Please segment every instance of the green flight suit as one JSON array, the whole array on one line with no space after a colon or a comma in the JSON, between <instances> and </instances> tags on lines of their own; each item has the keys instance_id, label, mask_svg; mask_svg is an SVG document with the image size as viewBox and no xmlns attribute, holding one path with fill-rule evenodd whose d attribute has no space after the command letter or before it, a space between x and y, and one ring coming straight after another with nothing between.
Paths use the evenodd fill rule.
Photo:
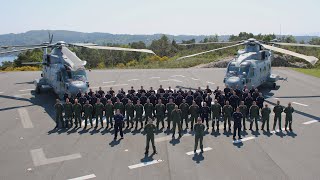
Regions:
<instances>
[{"instance_id":1,"label":"green flight suit","mask_svg":"<svg viewBox=\"0 0 320 180\"><path fill-rule=\"evenodd\" d=\"M262 130L264 130L264 126L266 122L267 124L267 131L269 131L269 122L271 110L268 106L267 108L265 107L261 109L262 123L261 131Z\"/></svg>"},{"instance_id":2,"label":"green flight suit","mask_svg":"<svg viewBox=\"0 0 320 180\"><path fill-rule=\"evenodd\" d=\"M219 130L219 121L221 117L221 106L218 102L217 104L212 104L211 106L212 122L212 127L214 130L215 122L217 123L216 125L218 132Z\"/></svg>"},{"instance_id":3,"label":"green flight suit","mask_svg":"<svg viewBox=\"0 0 320 180\"><path fill-rule=\"evenodd\" d=\"M276 124L278 119L279 129L281 131L282 131L281 126L281 121L282 117L283 107L282 105L276 105L275 107L274 105L273 111L275 114L274 119L273 130L275 130Z\"/></svg>"},{"instance_id":4,"label":"green flight suit","mask_svg":"<svg viewBox=\"0 0 320 180\"><path fill-rule=\"evenodd\" d=\"M148 119L149 118L153 119L153 117L154 107L152 103L147 103L144 105L145 117L144 115L145 119L145 124L147 123Z\"/></svg>"},{"instance_id":5,"label":"green flight suit","mask_svg":"<svg viewBox=\"0 0 320 180\"><path fill-rule=\"evenodd\" d=\"M191 130L193 130L193 126L194 124L197 120L199 116L199 106L197 105L191 105L189 108L190 115L191 115L190 119L191 123Z\"/></svg>"},{"instance_id":6,"label":"green flight suit","mask_svg":"<svg viewBox=\"0 0 320 180\"><path fill-rule=\"evenodd\" d=\"M114 105L114 111L118 110L119 109L122 115L125 116L125 108L122 102L118 102L120 103L116 102Z\"/></svg>"},{"instance_id":7,"label":"green flight suit","mask_svg":"<svg viewBox=\"0 0 320 180\"><path fill-rule=\"evenodd\" d=\"M154 124L147 124L144 129L144 130L146 134L146 150L145 148L146 154L147 154L149 150L149 145L151 140L152 146L154 153L156 152L156 149L154 141L154 135L156 128Z\"/></svg>"},{"instance_id":8,"label":"green flight suit","mask_svg":"<svg viewBox=\"0 0 320 180\"><path fill-rule=\"evenodd\" d=\"M70 103L65 103L64 105L65 117L65 121L66 127L68 127L70 122L72 128L73 121L72 123L73 110L72 107L73 105L69 102Z\"/></svg>"},{"instance_id":9,"label":"green flight suit","mask_svg":"<svg viewBox=\"0 0 320 180\"><path fill-rule=\"evenodd\" d=\"M64 127L63 114L63 105L60 103L56 103L54 106L56 114L55 119L56 123L56 127L60 126L59 125L59 122L63 128Z\"/></svg>"},{"instance_id":10,"label":"green flight suit","mask_svg":"<svg viewBox=\"0 0 320 180\"><path fill-rule=\"evenodd\" d=\"M114 108L113 104L106 104L104 108L105 109L105 113L107 125L106 124L107 129L109 126L109 122L112 128L113 126L113 124L112 119L114 115Z\"/></svg>"},{"instance_id":11,"label":"green flight suit","mask_svg":"<svg viewBox=\"0 0 320 180\"><path fill-rule=\"evenodd\" d=\"M180 137L182 136L181 131L181 127L182 113L180 109L175 109L171 112L171 116L173 123L173 137L174 135L176 130L176 126L178 126L178 130L179 136Z\"/></svg>"},{"instance_id":12,"label":"green flight suit","mask_svg":"<svg viewBox=\"0 0 320 180\"><path fill-rule=\"evenodd\" d=\"M166 109L164 104L156 104L155 109L157 122L156 120L156 128L159 129L159 124L161 121L162 127L163 128L164 128L164 124L165 112Z\"/></svg>"},{"instance_id":13,"label":"green flight suit","mask_svg":"<svg viewBox=\"0 0 320 180\"><path fill-rule=\"evenodd\" d=\"M84 129L86 129L87 125L87 120L89 119L91 126L93 126L92 119L93 106L90 104L86 104L83 106L84 112L85 124Z\"/></svg>"},{"instance_id":14,"label":"green flight suit","mask_svg":"<svg viewBox=\"0 0 320 180\"><path fill-rule=\"evenodd\" d=\"M96 126L95 126L97 129L98 125L98 119L100 119L101 126L103 127L103 117L104 105L100 102L101 103L96 103L95 106L95 110L96 122Z\"/></svg>"},{"instance_id":15,"label":"green flight suit","mask_svg":"<svg viewBox=\"0 0 320 180\"><path fill-rule=\"evenodd\" d=\"M174 109L175 105L174 103L168 103L166 104L167 116L167 120L168 128L169 130L171 126L172 116L171 118L171 113Z\"/></svg>"},{"instance_id":16,"label":"green flight suit","mask_svg":"<svg viewBox=\"0 0 320 180\"><path fill-rule=\"evenodd\" d=\"M292 113L294 112L294 108L292 107L286 107L284 110L285 115L286 113L285 122L285 129L286 131L288 124L289 126L289 130L292 131Z\"/></svg>"},{"instance_id":17,"label":"green flight suit","mask_svg":"<svg viewBox=\"0 0 320 180\"><path fill-rule=\"evenodd\" d=\"M179 108L182 112L182 114L181 127L183 127L183 121L185 120L186 127L188 128L188 121L189 111L189 107L188 103L182 103Z\"/></svg>"},{"instance_id":18,"label":"green flight suit","mask_svg":"<svg viewBox=\"0 0 320 180\"><path fill-rule=\"evenodd\" d=\"M226 130L226 124L228 121L229 132L231 129L231 120L233 111L233 107L230 105L224 105L224 107L222 109L224 120L224 130Z\"/></svg>"},{"instance_id":19,"label":"green flight suit","mask_svg":"<svg viewBox=\"0 0 320 180\"><path fill-rule=\"evenodd\" d=\"M126 104L125 108L126 112L127 126L128 128L129 126L129 122L131 125L131 127L133 127L134 121L133 122L134 114L135 106L131 103L132 104L127 103L129 104ZM136 124L136 129L137 127L137 122Z\"/></svg>"},{"instance_id":20,"label":"green flight suit","mask_svg":"<svg viewBox=\"0 0 320 180\"><path fill-rule=\"evenodd\" d=\"M80 103L76 103L73 105L74 115L76 128L78 125L79 124L81 128L81 119L82 107Z\"/></svg>"},{"instance_id":21,"label":"green flight suit","mask_svg":"<svg viewBox=\"0 0 320 180\"><path fill-rule=\"evenodd\" d=\"M259 112L260 108L256 105L252 105L249 110L251 122L250 123L250 130L252 130L253 122L255 122L256 129L258 132L258 126Z\"/></svg>"},{"instance_id":22,"label":"green flight suit","mask_svg":"<svg viewBox=\"0 0 320 180\"><path fill-rule=\"evenodd\" d=\"M203 153L203 139L205 127L203 124L198 124L197 122L194 126L195 140L194 152L195 151L196 151L198 146L199 140L200 142L200 148Z\"/></svg>"},{"instance_id":23,"label":"green flight suit","mask_svg":"<svg viewBox=\"0 0 320 180\"><path fill-rule=\"evenodd\" d=\"M135 120L137 126L138 122L140 122L142 128L143 126L143 108L144 108L142 104L137 105L136 103L135 108L136 115Z\"/></svg>"},{"instance_id":24,"label":"green flight suit","mask_svg":"<svg viewBox=\"0 0 320 180\"><path fill-rule=\"evenodd\" d=\"M246 105L240 105L239 107L241 114L242 112L243 118L242 116L243 123L242 121L243 126L243 130L246 130L246 122L247 114L248 110Z\"/></svg>"}]
</instances>

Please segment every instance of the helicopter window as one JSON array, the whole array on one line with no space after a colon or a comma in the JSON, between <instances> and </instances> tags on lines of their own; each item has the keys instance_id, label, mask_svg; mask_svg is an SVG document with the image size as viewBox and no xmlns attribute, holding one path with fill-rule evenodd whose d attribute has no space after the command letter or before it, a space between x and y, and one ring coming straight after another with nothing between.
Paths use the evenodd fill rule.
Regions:
<instances>
[{"instance_id":1,"label":"helicopter window","mask_svg":"<svg viewBox=\"0 0 320 180\"><path fill-rule=\"evenodd\" d=\"M78 80L85 81L86 79L86 73L84 69L79 69L75 71L72 71L72 79L74 80Z\"/></svg>"},{"instance_id":2,"label":"helicopter window","mask_svg":"<svg viewBox=\"0 0 320 180\"><path fill-rule=\"evenodd\" d=\"M250 65L244 64L246 65L241 65L239 71L242 75L245 71L246 74L248 74L250 67Z\"/></svg>"},{"instance_id":3,"label":"helicopter window","mask_svg":"<svg viewBox=\"0 0 320 180\"><path fill-rule=\"evenodd\" d=\"M239 67L236 67L235 64L229 64L228 69L228 73L237 73L239 71Z\"/></svg>"}]
</instances>

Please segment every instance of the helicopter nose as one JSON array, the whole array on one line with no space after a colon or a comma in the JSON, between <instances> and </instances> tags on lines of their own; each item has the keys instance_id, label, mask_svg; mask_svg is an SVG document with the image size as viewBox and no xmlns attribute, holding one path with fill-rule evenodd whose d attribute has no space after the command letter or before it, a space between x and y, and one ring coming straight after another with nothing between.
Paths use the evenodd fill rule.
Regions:
<instances>
[{"instance_id":1,"label":"helicopter nose","mask_svg":"<svg viewBox=\"0 0 320 180\"><path fill-rule=\"evenodd\" d=\"M73 94L74 95L78 93L80 89L82 93L83 92L87 92L87 90L88 88L86 83L81 81L78 81L70 83L69 87L68 88L69 93Z\"/></svg>"},{"instance_id":2,"label":"helicopter nose","mask_svg":"<svg viewBox=\"0 0 320 180\"><path fill-rule=\"evenodd\" d=\"M240 78L238 77L230 77L226 79L225 84L229 86L230 87L234 87L238 86L238 88L242 89L243 85L243 84Z\"/></svg>"}]
</instances>

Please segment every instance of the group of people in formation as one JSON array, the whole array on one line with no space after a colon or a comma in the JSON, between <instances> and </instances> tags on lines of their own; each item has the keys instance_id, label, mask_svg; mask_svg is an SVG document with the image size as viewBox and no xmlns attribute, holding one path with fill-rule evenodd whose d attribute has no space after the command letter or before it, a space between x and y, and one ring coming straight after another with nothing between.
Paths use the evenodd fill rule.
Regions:
<instances>
[{"instance_id":1,"label":"group of people in formation","mask_svg":"<svg viewBox=\"0 0 320 180\"><path fill-rule=\"evenodd\" d=\"M56 127L69 128L75 124L76 128L81 126L82 119L84 119L84 129L87 128L88 120L93 127L93 118L95 118L95 128L98 128L99 121L103 128L103 118L106 117L106 128L114 127L116 140L119 131L122 139L123 137L122 130L126 124L126 128L132 128L145 127L148 142L151 141L155 152L154 141L152 137L155 131L165 128L165 121L166 119L167 130L172 131L172 136L175 137L176 128L178 128L179 139L182 135L183 123L187 130L190 126L191 131L195 130L196 146L200 140L200 147L202 150L202 138L204 134L205 124L207 129L211 126L213 131L219 131L219 122L223 121L223 131L231 131L231 121L234 121L233 130L233 139L237 136L241 140L240 129L246 130L246 120L250 122L249 130L252 130L254 123L256 132L258 129L258 120L262 120L261 130L265 130L270 131L269 126L269 122L271 111L262 94L257 89L253 87L249 89L245 86L242 90L235 86L231 88L227 86L221 91L218 86L213 92L208 86L204 89L199 88L195 90L170 89L172 88L164 89L161 84L156 91L151 86L149 90L145 90L143 86L137 91L132 87L126 93L122 88L116 93L111 87L108 92L103 91L101 87L95 93L91 88L88 93L79 91L74 97L69 94L64 95L65 104L62 104L58 98L55 105L56 117ZM281 132L281 122L282 112L286 113L285 122L285 131L288 127L292 132L292 113L295 111L290 102L287 107L280 105L278 100L273 109L274 116L273 130L275 130L277 122ZM152 121L156 121L155 126Z\"/></svg>"}]
</instances>

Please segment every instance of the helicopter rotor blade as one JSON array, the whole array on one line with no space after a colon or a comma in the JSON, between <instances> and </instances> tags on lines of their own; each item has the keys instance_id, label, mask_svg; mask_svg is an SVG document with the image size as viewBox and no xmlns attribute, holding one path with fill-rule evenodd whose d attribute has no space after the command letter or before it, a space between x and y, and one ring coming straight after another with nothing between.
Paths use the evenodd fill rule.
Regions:
<instances>
[{"instance_id":1,"label":"helicopter rotor blade","mask_svg":"<svg viewBox=\"0 0 320 180\"><path fill-rule=\"evenodd\" d=\"M41 65L45 63L42 62L26 62L22 63L22 65Z\"/></svg>"},{"instance_id":2,"label":"helicopter rotor blade","mask_svg":"<svg viewBox=\"0 0 320 180\"><path fill-rule=\"evenodd\" d=\"M283 46L291 46L306 47L315 47L320 48L320 45L305 44L291 43L283 43L273 42L273 44L275 44Z\"/></svg>"},{"instance_id":3,"label":"helicopter rotor blade","mask_svg":"<svg viewBox=\"0 0 320 180\"><path fill-rule=\"evenodd\" d=\"M4 49L13 48L29 47L31 47L44 46L41 44L35 44L33 45L12 45L4 46L0 46L0 48Z\"/></svg>"},{"instance_id":4,"label":"helicopter rotor blade","mask_svg":"<svg viewBox=\"0 0 320 180\"><path fill-rule=\"evenodd\" d=\"M95 49L108 50L123 51L138 52L153 54L155 55L155 54L152 50L146 49L140 49L126 48L118 47L102 46L97 46L96 44L92 44L90 45L78 43L79 44L70 44L76 46L83 47L91 49Z\"/></svg>"},{"instance_id":5,"label":"helicopter rotor blade","mask_svg":"<svg viewBox=\"0 0 320 180\"><path fill-rule=\"evenodd\" d=\"M18 52L32 50L36 49L40 49L48 47L49 46L37 46L39 47L26 48L22 49L18 49L6 51L1 51L0 54L8 54Z\"/></svg>"},{"instance_id":6,"label":"helicopter rotor blade","mask_svg":"<svg viewBox=\"0 0 320 180\"><path fill-rule=\"evenodd\" d=\"M234 44L242 42L243 41L227 41L225 42L213 42L199 43L195 43L187 44L181 43L176 45L186 46L195 45L199 45L214 44Z\"/></svg>"},{"instance_id":7,"label":"helicopter rotor blade","mask_svg":"<svg viewBox=\"0 0 320 180\"><path fill-rule=\"evenodd\" d=\"M197 56L202 54L206 54L207 53L216 51L225 49L238 46L245 44L245 42L241 42L243 43L240 43L232 45L219 48L210 50L208 51L206 51L198 53L185 56L179 58L176 60L179 60L191 57Z\"/></svg>"},{"instance_id":8,"label":"helicopter rotor blade","mask_svg":"<svg viewBox=\"0 0 320 180\"><path fill-rule=\"evenodd\" d=\"M289 55L303 59L307 61L313 65L315 65L318 60L319 59L313 56L309 56L301 54L295 52L280 48L264 44L261 44L264 48L274 51L285 54Z\"/></svg>"}]
</instances>

